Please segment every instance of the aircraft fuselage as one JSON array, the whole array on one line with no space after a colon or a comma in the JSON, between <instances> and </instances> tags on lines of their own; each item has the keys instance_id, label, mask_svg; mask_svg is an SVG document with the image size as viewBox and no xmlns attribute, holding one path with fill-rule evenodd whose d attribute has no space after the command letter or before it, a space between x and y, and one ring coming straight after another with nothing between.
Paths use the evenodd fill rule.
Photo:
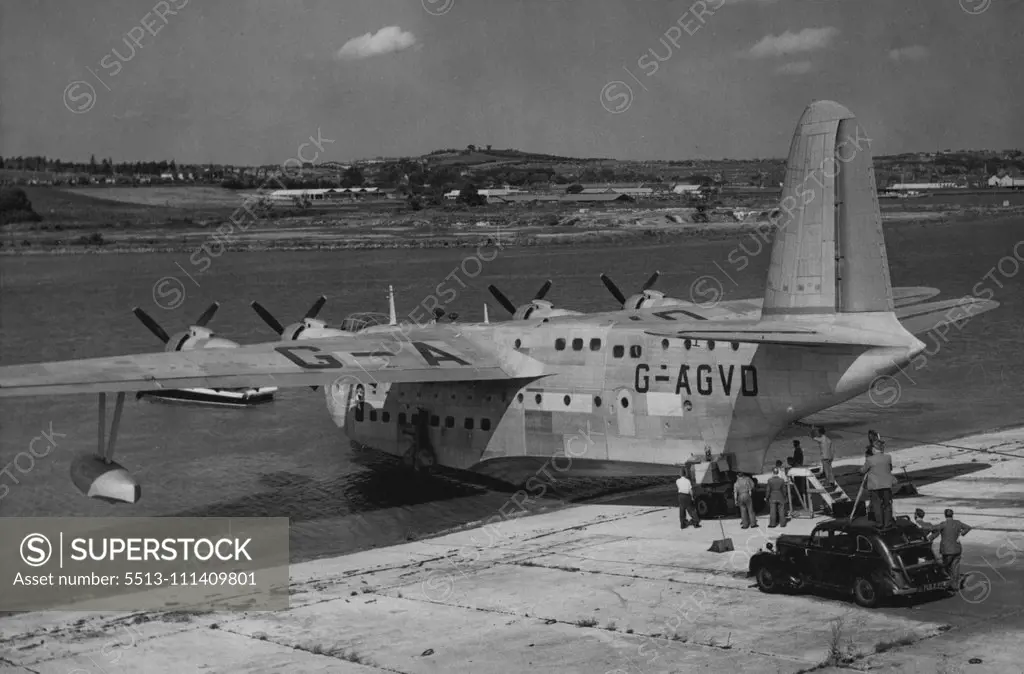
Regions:
<instances>
[{"instance_id":1,"label":"aircraft fuselage","mask_svg":"<svg viewBox=\"0 0 1024 674\"><path fill-rule=\"evenodd\" d=\"M407 453L411 440L401 429L419 409L428 416L426 430L437 465L482 473L517 484L545 465L558 460L571 476L623 476L672 474L693 455L732 454L737 470L760 472L768 444L790 422L863 393L875 377L895 371L910 359L883 348L831 346L802 347L657 337L630 325L552 324L541 328L513 323L463 326L463 334L496 342L544 363L547 375L535 380L390 384L355 386L339 383L326 389L328 408L336 422L355 443L401 457ZM427 358L461 358L460 354L432 351Z\"/></svg>"}]
</instances>

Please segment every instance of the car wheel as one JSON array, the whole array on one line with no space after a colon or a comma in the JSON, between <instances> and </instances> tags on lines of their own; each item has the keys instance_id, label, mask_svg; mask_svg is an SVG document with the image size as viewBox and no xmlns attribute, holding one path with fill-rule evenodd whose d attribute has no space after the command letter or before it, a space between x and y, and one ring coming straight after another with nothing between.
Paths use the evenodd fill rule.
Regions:
<instances>
[{"instance_id":1,"label":"car wheel","mask_svg":"<svg viewBox=\"0 0 1024 674\"><path fill-rule=\"evenodd\" d=\"M877 583L869 578L862 577L858 577L854 582L853 592L856 603L861 606L867 608L874 608L880 603L881 595Z\"/></svg>"},{"instance_id":2,"label":"car wheel","mask_svg":"<svg viewBox=\"0 0 1024 674\"><path fill-rule=\"evenodd\" d=\"M778 592L779 584L779 579L774 570L768 565L764 565L759 567L756 574L757 582L759 589L766 593L773 593Z\"/></svg>"}]
</instances>

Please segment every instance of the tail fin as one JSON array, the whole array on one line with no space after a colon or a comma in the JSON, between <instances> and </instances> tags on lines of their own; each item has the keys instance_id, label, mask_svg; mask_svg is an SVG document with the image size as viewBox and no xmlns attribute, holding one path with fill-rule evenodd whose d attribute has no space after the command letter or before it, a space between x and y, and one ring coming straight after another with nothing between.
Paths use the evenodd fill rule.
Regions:
<instances>
[{"instance_id":1,"label":"tail fin","mask_svg":"<svg viewBox=\"0 0 1024 674\"><path fill-rule=\"evenodd\" d=\"M783 319L808 315L893 311L892 289L870 151L870 141L849 110L834 101L814 101L806 108L796 128L789 153L780 209L779 227L775 235L762 312L764 318Z\"/></svg>"}]
</instances>

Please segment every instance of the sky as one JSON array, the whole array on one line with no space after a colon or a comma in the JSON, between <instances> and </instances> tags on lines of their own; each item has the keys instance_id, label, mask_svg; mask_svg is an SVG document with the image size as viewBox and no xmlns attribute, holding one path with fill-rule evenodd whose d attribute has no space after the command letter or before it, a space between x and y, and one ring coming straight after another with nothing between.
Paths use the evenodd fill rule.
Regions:
<instances>
[{"instance_id":1,"label":"sky","mask_svg":"<svg viewBox=\"0 0 1024 674\"><path fill-rule=\"evenodd\" d=\"M485 145L568 156L658 159L785 157L795 122L813 99L834 99L852 110L871 137L873 155L966 148L1024 148L1024 2L1017 0L435 0L0 0L0 156L40 155L78 161L109 156L118 161L173 159L180 163L280 164L300 154L304 160L342 162L379 156L416 156L439 148Z\"/></svg>"}]
</instances>

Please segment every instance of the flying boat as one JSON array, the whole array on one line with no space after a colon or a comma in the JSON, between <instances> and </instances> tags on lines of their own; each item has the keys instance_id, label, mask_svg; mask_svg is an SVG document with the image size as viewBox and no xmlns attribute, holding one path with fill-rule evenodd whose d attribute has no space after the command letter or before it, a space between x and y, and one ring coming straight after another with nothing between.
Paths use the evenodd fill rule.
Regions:
<instances>
[{"instance_id":1,"label":"flying boat","mask_svg":"<svg viewBox=\"0 0 1024 674\"><path fill-rule=\"evenodd\" d=\"M71 464L73 482L89 496L134 504L141 496L141 486L113 457L125 392L192 388L273 387L321 387L332 420L353 443L402 458L413 468L468 471L526 487L527 499L547 491L543 474L552 466L564 477L674 475L692 456L713 457L732 473L760 473L771 441L791 423L865 393L881 377L893 375L917 360L926 348L918 335L945 330L998 307L997 301L971 296L929 302L933 289L892 289L868 137L850 110L832 101L814 101L804 110L793 135L763 298L703 305L653 293L654 275L633 300L613 291L623 309L592 315L543 304L547 283L525 308L500 302L515 318L504 322L400 324L384 324L327 334L311 323L291 331L274 321L279 340L227 349L196 349L0 367L0 397L98 395L100 418L97 452L83 454ZM113 424L106 440L106 403L108 394L117 394Z\"/></svg>"}]
</instances>

